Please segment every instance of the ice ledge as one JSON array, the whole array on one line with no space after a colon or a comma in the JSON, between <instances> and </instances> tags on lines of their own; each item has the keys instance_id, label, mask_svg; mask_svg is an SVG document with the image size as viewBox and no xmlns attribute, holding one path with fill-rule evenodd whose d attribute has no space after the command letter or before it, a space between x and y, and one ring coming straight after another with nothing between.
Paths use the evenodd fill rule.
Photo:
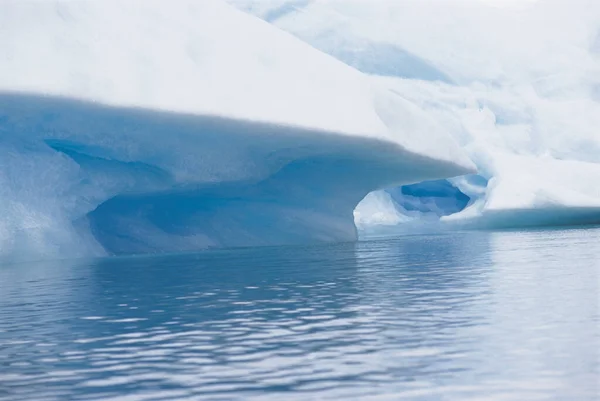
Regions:
<instances>
[{"instance_id":1,"label":"ice ledge","mask_svg":"<svg viewBox=\"0 0 600 401\"><path fill-rule=\"evenodd\" d=\"M369 192L386 187L469 173L469 167L411 152L396 142L345 135L333 132L199 115L161 112L146 109L114 107L62 98L6 93L0 95L0 178L3 213L0 217L0 257L7 259L189 251L213 247L288 244L355 240L357 236L352 213L357 203Z\"/></svg>"}]
</instances>

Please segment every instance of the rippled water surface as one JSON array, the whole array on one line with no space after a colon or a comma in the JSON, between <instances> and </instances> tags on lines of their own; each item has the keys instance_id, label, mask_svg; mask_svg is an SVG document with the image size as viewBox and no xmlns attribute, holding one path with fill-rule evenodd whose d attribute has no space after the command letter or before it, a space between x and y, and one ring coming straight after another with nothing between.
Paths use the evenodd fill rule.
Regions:
<instances>
[{"instance_id":1,"label":"rippled water surface","mask_svg":"<svg viewBox=\"0 0 600 401\"><path fill-rule=\"evenodd\" d=\"M418 236L349 244L308 247L257 248L209 252L197 255L25 264L0 266L0 400L120 399L125 400L322 400L599 400L600 330L600 229L584 229L517 232L474 232Z\"/></svg>"}]
</instances>

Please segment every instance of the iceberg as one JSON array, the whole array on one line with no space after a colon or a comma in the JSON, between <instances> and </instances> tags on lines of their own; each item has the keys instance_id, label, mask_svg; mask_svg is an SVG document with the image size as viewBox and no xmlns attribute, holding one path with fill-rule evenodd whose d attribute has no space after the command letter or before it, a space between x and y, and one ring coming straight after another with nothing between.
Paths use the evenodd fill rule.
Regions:
<instances>
[{"instance_id":1,"label":"iceberg","mask_svg":"<svg viewBox=\"0 0 600 401\"><path fill-rule=\"evenodd\" d=\"M493 0L372 2L349 0L345 2L228 0L237 7L256 15L323 51L371 76L374 84L394 97L415 105L450 133L477 167L477 174L388 188L368 196L355 209L355 221L362 234L397 232L401 230L473 228L502 228L545 225L600 224L600 18L600 3L593 0L562 1L558 0L532 1Z\"/></svg>"},{"instance_id":2,"label":"iceberg","mask_svg":"<svg viewBox=\"0 0 600 401\"><path fill-rule=\"evenodd\" d=\"M190 251L206 248L356 240L357 234L353 212L357 205L370 191L476 173L473 163L448 132L417 103L397 95L368 76L271 25L218 0L145 0L49 1L7 0L0 4L0 242L0 261Z\"/></svg>"}]
</instances>

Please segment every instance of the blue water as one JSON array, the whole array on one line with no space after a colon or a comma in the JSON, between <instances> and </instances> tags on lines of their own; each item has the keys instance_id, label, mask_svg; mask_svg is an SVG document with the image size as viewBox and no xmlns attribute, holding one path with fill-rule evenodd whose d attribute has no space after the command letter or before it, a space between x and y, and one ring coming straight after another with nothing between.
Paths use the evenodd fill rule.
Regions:
<instances>
[{"instance_id":1,"label":"blue water","mask_svg":"<svg viewBox=\"0 0 600 401\"><path fill-rule=\"evenodd\" d=\"M0 267L0 400L9 400L285 400L598 400L600 365L600 229L582 229L515 232L475 232L412 236L353 244L306 247L290 247L223 250L190 255L23 264Z\"/></svg>"}]
</instances>

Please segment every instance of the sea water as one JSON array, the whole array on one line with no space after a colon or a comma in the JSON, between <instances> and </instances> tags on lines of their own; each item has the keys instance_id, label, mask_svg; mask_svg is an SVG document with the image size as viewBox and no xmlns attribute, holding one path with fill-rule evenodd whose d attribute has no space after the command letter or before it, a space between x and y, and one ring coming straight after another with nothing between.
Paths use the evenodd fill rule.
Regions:
<instances>
[{"instance_id":1,"label":"sea water","mask_svg":"<svg viewBox=\"0 0 600 401\"><path fill-rule=\"evenodd\" d=\"M302 247L278 247L210 251L197 254L15 264L0 267L0 400L428 400L600 400L600 228L581 229L491 232L468 232L409 236L356 243Z\"/></svg>"}]
</instances>

